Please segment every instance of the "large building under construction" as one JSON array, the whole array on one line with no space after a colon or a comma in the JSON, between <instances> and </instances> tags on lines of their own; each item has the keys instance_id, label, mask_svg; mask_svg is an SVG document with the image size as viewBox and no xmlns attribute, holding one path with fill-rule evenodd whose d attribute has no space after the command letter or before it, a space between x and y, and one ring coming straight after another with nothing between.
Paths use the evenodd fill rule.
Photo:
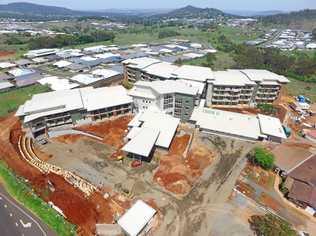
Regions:
<instances>
[{"instance_id":1,"label":"large building under construction","mask_svg":"<svg viewBox=\"0 0 316 236\"><path fill-rule=\"evenodd\" d=\"M127 95L127 91L121 86L116 86L114 87L105 87L96 89L89 87L79 89L56 91L34 95L30 100L26 101L24 105L20 106L16 114L21 120L23 124L23 128L31 133L35 137L45 133L48 129L55 127L66 125L73 125L105 119L114 116L132 112L132 98Z\"/></svg>"}]
</instances>

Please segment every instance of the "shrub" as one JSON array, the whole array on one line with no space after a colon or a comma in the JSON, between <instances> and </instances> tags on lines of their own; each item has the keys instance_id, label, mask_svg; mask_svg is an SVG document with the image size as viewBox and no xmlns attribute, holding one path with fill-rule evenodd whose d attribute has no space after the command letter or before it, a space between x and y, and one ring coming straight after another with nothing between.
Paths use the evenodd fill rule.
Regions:
<instances>
[{"instance_id":1,"label":"shrub","mask_svg":"<svg viewBox=\"0 0 316 236\"><path fill-rule=\"evenodd\" d=\"M250 220L249 221L251 228L255 233L256 235L273 236L277 235L280 236L294 236L298 235L297 233L292 227L289 223L282 219L271 214L267 214L262 216L256 215L252 216Z\"/></svg>"},{"instance_id":2,"label":"shrub","mask_svg":"<svg viewBox=\"0 0 316 236\"><path fill-rule=\"evenodd\" d=\"M263 148L258 147L256 148L255 148L253 153L251 156L252 161L256 164L260 166L264 169L268 170L273 168L274 164L274 155L265 149Z\"/></svg>"}]
</instances>

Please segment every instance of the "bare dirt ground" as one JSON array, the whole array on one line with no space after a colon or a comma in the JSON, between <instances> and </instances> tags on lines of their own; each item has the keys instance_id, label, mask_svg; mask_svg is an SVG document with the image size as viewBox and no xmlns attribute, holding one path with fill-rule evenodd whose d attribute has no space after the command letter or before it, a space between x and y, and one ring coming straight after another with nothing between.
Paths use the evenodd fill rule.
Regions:
<instances>
[{"instance_id":1,"label":"bare dirt ground","mask_svg":"<svg viewBox=\"0 0 316 236\"><path fill-rule=\"evenodd\" d=\"M228 201L237 179L246 162L245 156L253 146L252 142L236 141L226 138L217 138L199 133L195 134L192 143L190 138L193 133L190 129L184 129L176 135L169 152L159 150L150 163L144 163L140 168L132 168L130 159L125 158L122 162L115 160L110 156L117 151L107 139L103 142L99 142L86 137L69 141L57 139L50 140L50 143L41 147L41 151L53 156L49 161L64 168L75 172L85 178L97 184L104 189L110 189L133 199L152 199L156 204L161 214L161 220L159 228L155 231L155 235L226 235L235 229L243 236L242 232L249 232L247 221L241 222L235 218L231 221L232 227L223 229L220 234L215 230L214 225L220 224L220 219L215 216L224 217L222 210L231 216L235 208ZM84 132L95 130L94 134L99 135L107 133L106 127L113 129L112 124L103 125L103 130L91 127ZM171 185L160 184L156 181L159 176L165 180L169 178L171 172ZM185 194L175 195L172 191L177 189L178 180L176 175L180 176L181 184L180 192ZM126 128L121 124L120 135L124 135ZM126 126L129 120L123 120ZM191 148L187 149L188 144ZM174 183L173 187L168 189Z\"/></svg>"},{"instance_id":2,"label":"bare dirt ground","mask_svg":"<svg viewBox=\"0 0 316 236\"><path fill-rule=\"evenodd\" d=\"M40 171L29 165L20 157L17 151L17 145L18 139L22 132L21 130L19 121L13 115L0 119L0 158L5 161L14 172L28 180L33 187L36 193L42 197L46 201L51 201L63 211L69 221L78 226L78 235L93 235L95 230L95 223L113 223L115 214L113 213L119 213L128 208L129 200L118 194L109 190L108 191L109 196L106 200L100 193L95 193L87 199L80 191L69 184L61 177L54 174L43 175ZM54 190L50 190L48 182L54 186Z\"/></svg>"},{"instance_id":3,"label":"bare dirt ground","mask_svg":"<svg viewBox=\"0 0 316 236\"><path fill-rule=\"evenodd\" d=\"M167 154L159 156L159 166L157 170L154 175L154 180L165 189L175 194L179 197L183 197L190 192L197 179L201 176L203 171L207 166L211 164L214 154L205 145L201 144L198 138L193 138L193 131L191 134L192 135L186 134L175 137ZM187 154L184 154L186 150L192 137L193 139Z\"/></svg>"},{"instance_id":4,"label":"bare dirt ground","mask_svg":"<svg viewBox=\"0 0 316 236\"><path fill-rule=\"evenodd\" d=\"M266 171L254 166L248 164L241 174L239 179L236 184L236 189L255 201L257 203L262 206L273 210L277 214L285 219L294 225L296 229L301 230L308 232L312 235L316 228L316 221L311 220L294 207L289 207L281 197L275 190L274 186L274 182L278 177L274 173L270 171Z\"/></svg>"},{"instance_id":5,"label":"bare dirt ground","mask_svg":"<svg viewBox=\"0 0 316 236\"><path fill-rule=\"evenodd\" d=\"M89 133L103 138L103 142L108 145L113 146L119 148L123 145L123 139L126 134L127 126L130 121L131 121L132 117L133 116L121 116L123 117L116 118L96 124L83 126L76 128L77 130Z\"/></svg>"}]
</instances>

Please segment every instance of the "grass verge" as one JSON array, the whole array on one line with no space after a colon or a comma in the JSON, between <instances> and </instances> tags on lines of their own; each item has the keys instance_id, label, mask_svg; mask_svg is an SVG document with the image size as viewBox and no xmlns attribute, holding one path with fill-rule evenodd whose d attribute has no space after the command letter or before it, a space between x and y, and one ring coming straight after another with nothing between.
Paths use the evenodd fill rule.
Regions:
<instances>
[{"instance_id":1,"label":"grass verge","mask_svg":"<svg viewBox=\"0 0 316 236\"><path fill-rule=\"evenodd\" d=\"M0 94L0 116L4 116L11 112L15 111L17 108L27 100L31 98L34 94L46 92L50 89L46 86L38 85L33 85L26 87L22 88L18 88L7 92L1 93Z\"/></svg>"},{"instance_id":2,"label":"grass verge","mask_svg":"<svg viewBox=\"0 0 316 236\"><path fill-rule=\"evenodd\" d=\"M55 231L58 235L63 236L71 236L76 234L75 226L68 222L45 202L34 193L31 189L24 181L13 174L6 165L3 161L0 161L0 180L4 185L9 194L31 211Z\"/></svg>"}]
</instances>

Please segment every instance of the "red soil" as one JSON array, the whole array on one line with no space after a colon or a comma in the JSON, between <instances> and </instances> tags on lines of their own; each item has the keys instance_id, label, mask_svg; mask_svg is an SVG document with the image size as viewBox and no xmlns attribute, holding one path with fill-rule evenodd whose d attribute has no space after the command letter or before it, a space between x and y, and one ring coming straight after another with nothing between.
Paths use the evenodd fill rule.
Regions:
<instances>
[{"instance_id":1,"label":"red soil","mask_svg":"<svg viewBox=\"0 0 316 236\"><path fill-rule=\"evenodd\" d=\"M88 125L77 128L75 129L85 132L90 133L97 136L102 137L104 143L114 147L119 148L124 144L123 141L124 136L125 138L127 127L128 129L128 123L131 121L132 117L130 116L125 116L92 125Z\"/></svg>"},{"instance_id":2,"label":"red soil","mask_svg":"<svg viewBox=\"0 0 316 236\"><path fill-rule=\"evenodd\" d=\"M63 211L69 221L78 226L78 235L94 235L96 223L114 223L114 213L121 213L128 204L128 202L124 199L120 201L114 201L117 196L111 197L106 199L99 193L95 193L87 199L82 193L67 182L61 177L51 173L47 175L42 174L39 170L31 166L20 157L17 151L18 136L22 134L19 121L13 116L8 117L0 120L0 159L4 160L13 171L18 175L28 179L37 194L41 196L46 201L51 201ZM52 183L55 189L53 192L48 191L48 182Z\"/></svg>"},{"instance_id":3,"label":"red soil","mask_svg":"<svg viewBox=\"0 0 316 236\"><path fill-rule=\"evenodd\" d=\"M171 145L170 150L168 154L160 157L160 163L158 168L154 175L154 180L160 185L167 190L173 193L178 195L183 196L189 193L197 179L201 175L203 171L211 162L213 157L211 153L207 150L201 147L200 148L194 147L192 149L188 154L186 159L183 155L186 148L188 144L190 139L190 135L186 135L179 137L175 137Z\"/></svg>"},{"instance_id":4,"label":"red soil","mask_svg":"<svg viewBox=\"0 0 316 236\"><path fill-rule=\"evenodd\" d=\"M83 137L82 135L74 134L72 135L65 135L54 138L52 139L55 140L58 142L66 144L72 144L76 142Z\"/></svg>"},{"instance_id":5,"label":"red soil","mask_svg":"<svg viewBox=\"0 0 316 236\"><path fill-rule=\"evenodd\" d=\"M14 56L15 54L15 52L13 51L0 51L0 58Z\"/></svg>"}]
</instances>

